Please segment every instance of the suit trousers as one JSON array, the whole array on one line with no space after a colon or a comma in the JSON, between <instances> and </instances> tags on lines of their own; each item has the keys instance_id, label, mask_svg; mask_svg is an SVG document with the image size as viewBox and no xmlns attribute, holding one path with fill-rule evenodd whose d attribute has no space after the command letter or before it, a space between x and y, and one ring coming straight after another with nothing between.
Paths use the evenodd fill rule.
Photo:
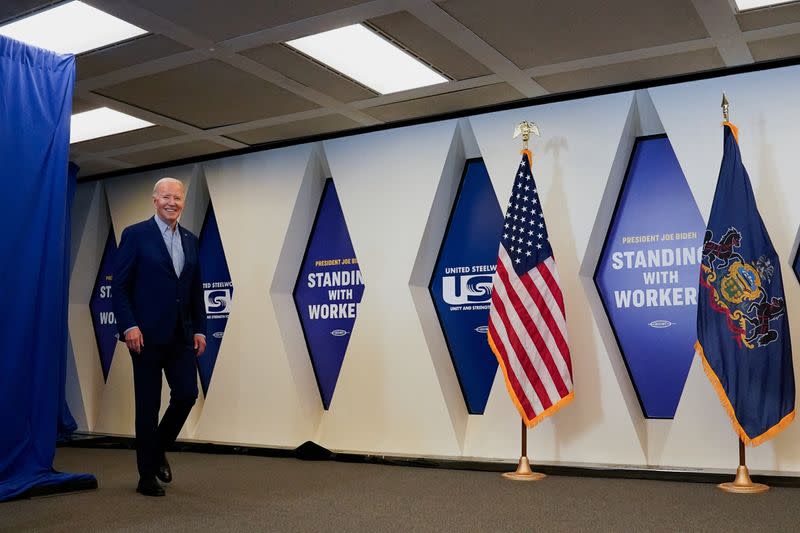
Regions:
<instances>
[{"instance_id":1,"label":"suit trousers","mask_svg":"<svg viewBox=\"0 0 800 533\"><path fill-rule=\"evenodd\" d=\"M152 478L157 471L161 456L175 441L198 396L195 349L177 336L173 343L165 345L145 345L140 353L131 353L133 365L135 400L135 421L137 464L140 478ZM170 388L170 398L168 406L159 424L158 418L161 401L162 369Z\"/></svg>"}]
</instances>

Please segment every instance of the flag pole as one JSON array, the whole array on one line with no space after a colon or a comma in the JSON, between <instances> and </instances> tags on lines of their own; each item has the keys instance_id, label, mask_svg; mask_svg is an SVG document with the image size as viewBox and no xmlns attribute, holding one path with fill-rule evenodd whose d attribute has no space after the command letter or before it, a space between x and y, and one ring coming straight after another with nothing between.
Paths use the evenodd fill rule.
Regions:
<instances>
[{"instance_id":1,"label":"flag pole","mask_svg":"<svg viewBox=\"0 0 800 533\"><path fill-rule=\"evenodd\" d=\"M546 477L545 474L532 471L529 460L527 456L527 428L524 422L521 419L521 454L517 468L514 472L508 472L501 474L504 478L516 481L537 481Z\"/></svg>"},{"instance_id":2,"label":"flag pole","mask_svg":"<svg viewBox=\"0 0 800 533\"><path fill-rule=\"evenodd\" d=\"M769 490L769 486L759 483L754 483L749 476L749 471L746 465L746 458L745 445L742 439L738 439L739 455L739 464L734 481L719 484L718 488L726 492L733 493L762 493ZM723 92L721 105L724 121L729 123L729 102L724 92Z\"/></svg>"},{"instance_id":3,"label":"flag pole","mask_svg":"<svg viewBox=\"0 0 800 533\"><path fill-rule=\"evenodd\" d=\"M524 421L521 418L521 454L517 468L514 472L506 472L501 475L507 479L517 481L536 481L545 478L545 474L532 471L529 460L527 456L527 428ZM528 144L531 132L537 135L540 135L538 127L534 122L522 121L515 129L513 137L522 136L523 152L528 150Z\"/></svg>"}]
</instances>

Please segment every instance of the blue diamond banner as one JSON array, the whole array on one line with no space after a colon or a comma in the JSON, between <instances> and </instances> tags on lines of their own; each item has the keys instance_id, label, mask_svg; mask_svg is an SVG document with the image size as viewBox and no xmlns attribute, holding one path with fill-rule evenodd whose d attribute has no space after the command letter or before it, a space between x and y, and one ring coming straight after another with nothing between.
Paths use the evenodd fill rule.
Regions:
<instances>
[{"instance_id":1,"label":"blue diamond banner","mask_svg":"<svg viewBox=\"0 0 800 533\"><path fill-rule=\"evenodd\" d=\"M212 376L223 338L230 312L233 294L233 285L226 260L213 206L210 202L199 238L199 258L207 321L207 343L205 352L197 360L197 364L204 395L208 395Z\"/></svg>"},{"instance_id":2,"label":"blue diamond banner","mask_svg":"<svg viewBox=\"0 0 800 533\"><path fill-rule=\"evenodd\" d=\"M493 275L496 269L497 247L503 223L503 216L483 159L472 159L466 163L451 215L433 273L429 288L469 414L483 414L495 376L498 364L486 340Z\"/></svg>"},{"instance_id":3,"label":"blue diamond banner","mask_svg":"<svg viewBox=\"0 0 800 533\"><path fill-rule=\"evenodd\" d=\"M294 290L294 298L325 410L329 409L345 354L357 315L357 305L362 299L364 288L363 281L333 180L329 178L325 184L314 224L312 228L306 252Z\"/></svg>"},{"instance_id":4,"label":"blue diamond banner","mask_svg":"<svg viewBox=\"0 0 800 533\"><path fill-rule=\"evenodd\" d=\"M118 338L117 328L112 305L112 287L114 263L117 247L113 229L111 227L106 241L93 291L90 300L89 305L104 381L107 381L108 376Z\"/></svg>"},{"instance_id":5,"label":"blue diamond banner","mask_svg":"<svg viewBox=\"0 0 800 533\"><path fill-rule=\"evenodd\" d=\"M645 416L649 418L670 419L674 417L694 353L700 265L705 225L668 138L662 135L637 139L618 201L595 274L595 281Z\"/></svg>"}]
</instances>

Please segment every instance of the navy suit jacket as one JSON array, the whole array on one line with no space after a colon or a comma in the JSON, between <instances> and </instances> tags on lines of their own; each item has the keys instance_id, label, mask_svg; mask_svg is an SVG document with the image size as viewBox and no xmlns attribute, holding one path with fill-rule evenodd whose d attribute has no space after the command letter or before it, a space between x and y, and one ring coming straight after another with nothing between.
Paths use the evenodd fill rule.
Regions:
<instances>
[{"instance_id":1,"label":"navy suit jacket","mask_svg":"<svg viewBox=\"0 0 800 533\"><path fill-rule=\"evenodd\" d=\"M120 340L124 342L124 331L136 325L142 332L145 345L166 344L181 341L192 344L194 334L206 334L206 315L199 264L199 247L197 237L178 224L185 259L185 263L180 276L176 275L172 261L159 228L154 217L128 227L123 231L116 257L113 278L113 304Z\"/></svg>"}]
</instances>

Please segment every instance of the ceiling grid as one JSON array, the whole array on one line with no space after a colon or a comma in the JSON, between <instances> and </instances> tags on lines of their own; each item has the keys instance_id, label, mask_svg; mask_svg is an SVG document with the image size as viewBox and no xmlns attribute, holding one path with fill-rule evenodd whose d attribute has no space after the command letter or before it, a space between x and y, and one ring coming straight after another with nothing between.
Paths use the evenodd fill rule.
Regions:
<instances>
[{"instance_id":1,"label":"ceiling grid","mask_svg":"<svg viewBox=\"0 0 800 533\"><path fill-rule=\"evenodd\" d=\"M118 134L108 142L72 144L71 157L82 166L81 180L95 174L280 141L439 114L546 95L716 69L800 55L800 5L792 4L737 14L729 0L606 0L600 9L594 0L548 3L519 0L322 0L263 2L259 0L83 0L148 31L148 35L78 57L75 111L107 106L156 124L136 135ZM285 41L356 23L366 23L450 78L447 82L390 94L380 95L285 46ZM7 21L55 2L44 0L22 0L0 10L0 20Z\"/></svg>"}]
</instances>

